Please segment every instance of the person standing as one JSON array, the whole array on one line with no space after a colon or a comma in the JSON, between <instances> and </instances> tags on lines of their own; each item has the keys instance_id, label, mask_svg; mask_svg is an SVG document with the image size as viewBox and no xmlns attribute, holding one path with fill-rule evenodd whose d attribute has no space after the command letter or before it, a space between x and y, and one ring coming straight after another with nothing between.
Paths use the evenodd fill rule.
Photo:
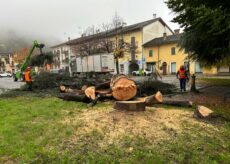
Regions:
<instances>
[{"instance_id":1,"label":"person standing","mask_svg":"<svg viewBox=\"0 0 230 164\"><path fill-rule=\"evenodd\" d=\"M177 78L179 78L180 84L180 88L181 92L183 91L181 90L186 91L186 81L188 78L187 73L183 65L181 65L180 68L177 73Z\"/></svg>"},{"instance_id":2,"label":"person standing","mask_svg":"<svg viewBox=\"0 0 230 164\"><path fill-rule=\"evenodd\" d=\"M31 73L31 69L32 68L28 67L25 73L25 80L28 87L28 90L31 91L32 91L32 84Z\"/></svg>"}]
</instances>

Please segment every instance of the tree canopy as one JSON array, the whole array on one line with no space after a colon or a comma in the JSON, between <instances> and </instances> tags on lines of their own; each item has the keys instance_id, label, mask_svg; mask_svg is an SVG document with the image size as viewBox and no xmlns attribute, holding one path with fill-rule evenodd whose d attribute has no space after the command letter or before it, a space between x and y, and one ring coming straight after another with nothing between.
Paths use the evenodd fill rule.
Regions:
<instances>
[{"instance_id":1,"label":"tree canopy","mask_svg":"<svg viewBox=\"0 0 230 164\"><path fill-rule=\"evenodd\" d=\"M215 65L229 61L230 55L230 0L168 0L166 3L169 8L175 13L175 18L171 21L178 23L184 30L184 34L183 34L179 43L180 47L187 53L190 59L199 61L201 64L210 66Z\"/></svg>"},{"instance_id":2,"label":"tree canopy","mask_svg":"<svg viewBox=\"0 0 230 164\"><path fill-rule=\"evenodd\" d=\"M53 62L53 56L52 52L47 52L47 53L40 55L36 55L31 58L30 65L33 66L43 66L45 63L50 64Z\"/></svg>"}]
</instances>

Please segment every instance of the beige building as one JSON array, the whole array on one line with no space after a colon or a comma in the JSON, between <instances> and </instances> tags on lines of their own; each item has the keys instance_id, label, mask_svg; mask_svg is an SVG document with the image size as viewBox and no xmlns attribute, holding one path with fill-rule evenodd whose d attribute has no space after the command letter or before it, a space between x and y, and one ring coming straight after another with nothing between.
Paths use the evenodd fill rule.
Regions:
<instances>
[{"instance_id":1,"label":"beige building","mask_svg":"<svg viewBox=\"0 0 230 164\"><path fill-rule=\"evenodd\" d=\"M13 56L12 53L1 53L0 51L0 71L3 72L11 72L11 73L13 72L15 68L13 60Z\"/></svg>"}]
</instances>

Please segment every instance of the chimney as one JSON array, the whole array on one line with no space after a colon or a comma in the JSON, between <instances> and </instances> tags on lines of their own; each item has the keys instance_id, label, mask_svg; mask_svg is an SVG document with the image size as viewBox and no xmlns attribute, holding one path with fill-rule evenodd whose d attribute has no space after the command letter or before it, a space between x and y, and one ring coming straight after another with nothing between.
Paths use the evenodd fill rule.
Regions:
<instances>
[{"instance_id":1,"label":"chimney","mask_svg":"<svg viewBox=\"0 0 230 164\"><path fill-rule=\"evenodd\" d=\"M180 29L175 29L174 32L175 34L179 34L180 33Z\"/></svg>"},{"instance_id":2,"label":"chimney","mask_svg":"<svg viewBox=\"0 0 230 164\"><path fill-rule=\"evenodd\" d=\"M68 41L70 41L70 37L68 37Z\"/></svg>"},{"instance_id":3,"label":"chimney","mask_svg":"<svg viewBox=\"0 0 230 164\"><path fill-rule=\"evenodd\" d=\"M157 15L154 13L153 15L153 19L155 19Z\"/></svg>"},{"instance_id":4,"label":"chimney","mask_svg":"<svg viewBox=\"0 0 230 164\"><path fill-rule=\"evenodd\" d=\"M163 33L163 38L166 39L167 35L167 33Z\"/></svg>"}]
</instances>

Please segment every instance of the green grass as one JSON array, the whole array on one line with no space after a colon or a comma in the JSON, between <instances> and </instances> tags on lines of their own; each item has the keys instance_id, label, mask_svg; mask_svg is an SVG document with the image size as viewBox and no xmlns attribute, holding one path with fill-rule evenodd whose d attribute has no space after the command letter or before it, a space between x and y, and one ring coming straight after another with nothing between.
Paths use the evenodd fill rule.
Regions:
<instances>
[{"instance_id":1,"label":"green grass","mask_svg":"<svg viewBox=\"0 0 230 164\"><path fill-rule=\"evenodd\" d=\"M183 133L179 134L170 131L171 138L154 143L142 136L130 136L126 135L119 138L119 144L113 143L107 144L104 148L100 148L99 144L104 138L104 131L103 133L95 129L81 135L77 140L71 141L71 139L84 125L84 120L79 121L76 116L86 110L105 110L111 106L111 104L100 104L95 108L87 108L86 104L74 102L66 102L51 96L35 96L35 94L25 92L9 94L5 99L3 95L0 100L0 163L10 162L17 163L171 163L228 163L230 160L230 144L229 140L230 132L230 123L218 118L211 121L207 121L207 123L216 127L215 132L209 129L201 126L191 124L188 122L183 122ZM66 118L71 118L70 123L63 123ZM170 130L166 128L166 132ZM16 94L18 96L11 96Z\"/></svg>"},{"instance_id":2,"label":"green grass","mask_svg":"<svg viewBox=\"0 0 230 164\"><path fill-rule=\"evenodd\" d=\"M230 79L215 78L198 78L198 80L204 81L211 84L211 85L220 86L229 86L230 88Z\"/></svg>"}]
</instances>

